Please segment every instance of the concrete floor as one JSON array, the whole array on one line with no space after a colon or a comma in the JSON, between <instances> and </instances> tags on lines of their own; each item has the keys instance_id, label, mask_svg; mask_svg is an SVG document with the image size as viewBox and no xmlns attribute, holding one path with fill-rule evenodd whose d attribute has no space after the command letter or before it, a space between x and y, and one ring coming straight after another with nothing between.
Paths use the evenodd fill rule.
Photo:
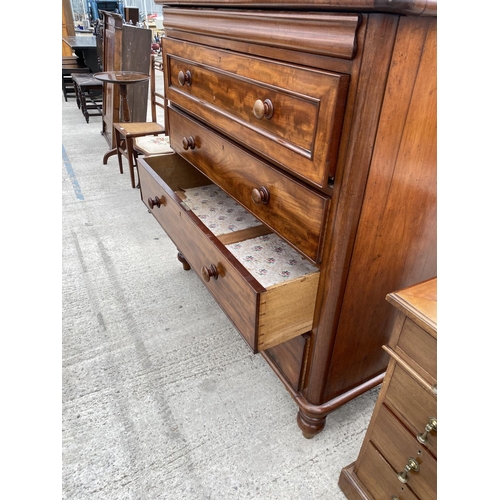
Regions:
<instances>
[{"instance_id":1,"label":"concrete floor","mask_svg":"<svg viewBox=\"0 0 500 500\"><path fill-rule=\"evenodd\" d=\"M357 457L378 393L378 387L344 406L329 417L324 431L313 439L305 440L296 424L297 407L261 356L253 354L194 273L184 271L177 259L177 250L141 201L139 189L132 189L127 171L120 176L116 156L101 162L109 147L101 134L101 117L91 117L88 125L73 100L62 102L62 279L63 308L62 329L62 498L80 500L179 500L223 499L332 500L345 498L337 485L340 470Z\"/></svg>"}]
</instances>

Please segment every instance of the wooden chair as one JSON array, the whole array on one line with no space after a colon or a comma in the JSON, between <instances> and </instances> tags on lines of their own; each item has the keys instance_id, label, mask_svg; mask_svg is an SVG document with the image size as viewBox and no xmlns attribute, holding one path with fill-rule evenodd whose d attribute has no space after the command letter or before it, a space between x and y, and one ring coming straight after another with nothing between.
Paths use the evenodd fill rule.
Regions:
<instances>
[{"instance_id":1,"label":"wooden chair","mask_svg":"<svg viewBox=\"0 0 500 500\"><path fill-rule=\"evenodd\" d=\"M126 155L129 164L129 168L132 187L136 188L134 168L139 153L147 156L173 153L170 144L169 138L165 132L168 128L167 121L165 92L159 92L156 88L156 76L158 71L163 72L163 63L153 54L151 54L150 61L150 82L151 122L131 122L125 123L121 122L113 124L115 136L115 142L117 146L117 154L120 171L123 175L122 155ZM164 119L162 124L158 122L158 118L157 108L163 108Z\"/></svg>"}]
</instances>

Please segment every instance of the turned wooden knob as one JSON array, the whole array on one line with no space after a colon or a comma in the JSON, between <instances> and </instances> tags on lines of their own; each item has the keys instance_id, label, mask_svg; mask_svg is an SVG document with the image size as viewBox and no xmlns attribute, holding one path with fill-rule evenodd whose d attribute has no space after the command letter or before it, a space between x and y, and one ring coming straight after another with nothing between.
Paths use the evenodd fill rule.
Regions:
<instances>
[{"instance_id":1,"label":"turned wooden knob","mask_svg":"<svg viewBox=\"0 0 500 500\"><path fill-rule=\"evenodd\" d=\"M187 85L190 86L192 82L192 77L191 73L188 69L185 73L183 71L179 71L178 76L178 81L181 86Z\"/></svg>"},{"instance_id":2,"label":"turned wooden knob","mask_svg":"<svg viewBox=\"0 0 500 500\"><path fill-rule=\"evenodd\" d=\"M253 189L251 194L252 200L257 205L270 203L269 202L270 198L270 194L267 188L263 186L261 186L261 187Z\"/></svg>"},{"instance_id":3,"label":"turned wooden knob","mask_svg":"<svg viewBox=\"0 0 500 500\"><path fill-rule=\"evenodd\" d=\"M259 120L263 118L270 119L273 115L273 110L274 112L272 101L269 99L265 99L264 101L260 100L255 101L253 109L254 116Z\"/></svg>"},{"instance_id":4,"label":"turned wooden knob","mask_svg":"<svg viewBox=\"0 0 500 500\"><path fill-rule=\"evenodd\" d=\"M182 142L182 146L184 150L193 149L195 148L195 141L193 137L191 136L187 137L183 137Z\"/></svg>"},{"instance_id":5,"label":"turned wooden knob","mask_svg":"<svg viewBox=\"0 0 500 500\"><path fill-rule=\"evenodd\" d=\"M211 278L214 278L216 281L218 277L218 272L216 266L212 264L211 264L209 268L205 266L203 266L201 271L204 281L209 282Z\"/></svg>"},{"instance_id":6,"label":"turned wooden knob","mask_svg":"<svg viewBox=\"0 0 500 500\"><path fill-rule=\"evenodd\" d=\"M156 206L156 207L160 207L161 203L162 205L162 200L157 196L155 196L154 199L150 197L148 199L148 205L151 210Z\"/></svg>"}]
</instances>

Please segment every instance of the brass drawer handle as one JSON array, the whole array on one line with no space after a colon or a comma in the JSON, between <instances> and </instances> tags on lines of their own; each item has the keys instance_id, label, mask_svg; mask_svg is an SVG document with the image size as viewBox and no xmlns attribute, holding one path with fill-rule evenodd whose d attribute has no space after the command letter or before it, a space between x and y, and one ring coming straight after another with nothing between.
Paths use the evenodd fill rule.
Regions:
<instances>
[{"instance_id":1,"label":"brass drawer handle","mask_svg":"<svg viewBox=\"0 0 500 500\"><path fill-rule=\"evenodd\" d=\"M408 474L410 471L417 472L419 471L419 465L417 461L413 458L411 456L409 459L408 457L408 462L405 466L404 471L400 472L397 477L402 483L407 483L409 479Z\"/></svg>"},{"instance_id":2,"label":"brass drawer handle","mask_svg":"<svg viewBox=\"0 0 500 500\"><path fill-rule=\"evenodd\" d=\"M425 444L428 442L428 434L432 431L437 431L437 419L434 417L430 417L427 424L424 429L423 433L417 435L417 439L420 443Z\"/></svg>"},{"instance_id":3,"label":"brass drawer handle","mask_svg":"<svg viewBox=\"0 0 500 500\"><path fill-rule=\"evenodd\" d=\"M188 85L189 87L192 83L192 76L191 72L188 70L184 73L183 71L179 71L178 76L178 81L181 86Z\"/></svg>"},{"instance_id":4,"label":"brass drawer handle","mask_svg":"<svg viewBox=\"0 0 500 500\"><path fill-rule=\"evenodd\" d=\"M195 148L195 141L193 137L191 136L187 137L183 137L182 140L182 146L184 150L193 149Z\"/></svg>"},{"instance_id":5,"label":"brass drawer handle","mask_svg":"<svg viewBox=\"0 0 500 500\"><path fill-rule=\"evenodd\" d=\"M209 268L205 266L203 266L201 271L202 277L205 282L209 282L212 277L216 280L218 279L218 273L217 269L215 265L211 264Z\"/></svg>"},{"instance_id":6,"label":"brass drawer handle","mask_svg":"<svg viewBox=\"0 0 500 500\"><path fill-rule=\"evenodd\" d=\"M155 206L159 208L162 203L162 199L161 199L157 196L155 196L154 199L150 197L148 199L148 206L152 211Z\"/></svg>"},{"instance_id":7,"label":"brass drawer handle","mask_svg":"<svg viewBox=\"0 0 500 500\"><path fill-rule=\"evenodd\" d=\"M272 101L269 99L265 99L264 101L260 100L255 101L253 109L254 116L259 120L263 118L270 119L273 115L274 110Z\"/></svg>"},{"instance_id":8,"label":"brass drawer handle","mask_svg":"<svg viewBox=\"0 0 500 500\"><path fill-rule=\"evenodd\" d=\"M264 204L268 204L270 199L270 194L267 188L263 186L262 186L258 188L254 188L251 193L251 197L253 202L257 205Z\"/></svg>"}]
</instances>

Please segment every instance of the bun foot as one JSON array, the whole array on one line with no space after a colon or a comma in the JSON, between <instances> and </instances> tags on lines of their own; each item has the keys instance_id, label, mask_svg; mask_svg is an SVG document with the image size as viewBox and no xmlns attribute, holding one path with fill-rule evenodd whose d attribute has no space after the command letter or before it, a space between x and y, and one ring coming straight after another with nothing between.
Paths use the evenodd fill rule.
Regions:
<instances>
[{"instance_id":1,"label":"bun foot","mask_svg":"<svg viewBox=\"0 0 500 500\"><path fill-rule=\"evenodd\" d=\"M307 439L310 439L321 432L324 428L326 423L326 419L327 415L318 416L308 414L302 410L299 410L297 414L297 423L302 432L303 436Z\"/></svg>"},{"instance_id":2,"label":"bun foot","mask_svg":"<svg viewBox=\"0 0 500 500\"><path fill-rule=\"evenodd\" d=\"M181 252L178 252L177 259L182 263L183 267L183 269L187 271L191 269L191 267L187 261L184 256Z\"/></svg>"}]
</instances>

